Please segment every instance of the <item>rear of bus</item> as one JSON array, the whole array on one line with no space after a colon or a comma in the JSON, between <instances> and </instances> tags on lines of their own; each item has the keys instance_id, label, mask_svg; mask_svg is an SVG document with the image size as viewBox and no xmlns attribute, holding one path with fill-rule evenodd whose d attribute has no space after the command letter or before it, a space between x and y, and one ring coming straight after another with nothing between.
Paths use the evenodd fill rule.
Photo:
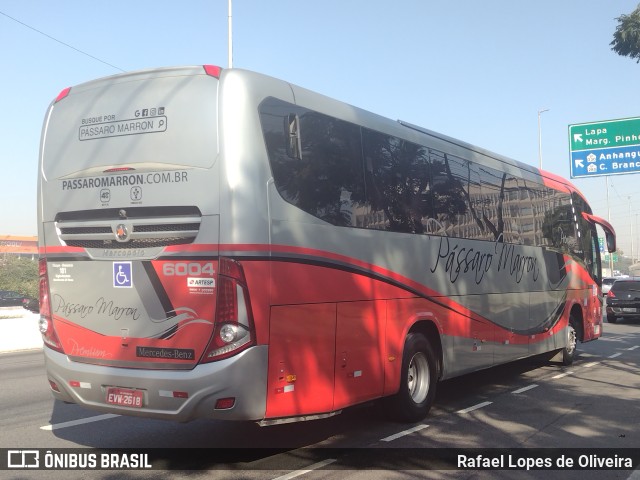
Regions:
<instances>
[{"instance_id":1,"label":"rear of bus","mask_svg":"<svg viewBox=\"0 0 640 480\"><path fill-rule=\"evenodd\" d=\"M213 66L145 70L93 81L61 91L46 113L41 144L38 189L41 319L47 374L55 398L103 411L178 420L200 417L235 419L260 419L265 411L267 347L257 345L243 267L229 258L219 258L222 167L218 124L221 69Z\"/></svg>"}]
</instances>

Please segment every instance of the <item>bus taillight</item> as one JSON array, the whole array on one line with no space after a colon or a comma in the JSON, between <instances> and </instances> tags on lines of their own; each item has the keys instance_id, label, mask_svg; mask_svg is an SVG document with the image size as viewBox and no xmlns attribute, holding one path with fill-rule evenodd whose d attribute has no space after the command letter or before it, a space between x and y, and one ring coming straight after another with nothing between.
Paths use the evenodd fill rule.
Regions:
<instances>
[{"instance_id":1,"label":"bus taillight","mask_svg":"<svg viewBox=\"0 0 640 480\"><path fill-rule=\"evenodd\" d=\"M56 98L55 97L54 103L57 103L66 97L70 93L71 87L67 87L60 92Z\"/></svg>"},{"instance_id":2,"label":"bus taillight","mask_svg":"<svg viewBox=\"0 0 640 480\"><path fill-rule=\"evenodd\" d=\"M222 69L221 67L212 65L203 65L206 74L208 75L219 79Z\"/></svg>"},{"instance_id":3,"label":"bus taillight","mask_svg":"<svg viewBox=\"0 0 640 480\"><path fill-rule=\"evenodd\" d=\"M255 344L255 336L251 306L247 287L242 267L238 262L227 258L220 258L219 273L217 285L217 299L215 329L204 356L202 363L214 361L229 357Z\"/></svg>"},{"instance_id":4,"label":"bus taillight","mask_svg":"<svg viewBox=\"0 0 640 480\"><path fill-rule=\"evenodd\" d=\"M47 271L47 265L45 257L39 260L39 301L40 313L39 328L45 345L54 350L64 353L61 343L55 331L52 320L52 315L49 291L49 285Z\"/></svg>"}]
</instances>

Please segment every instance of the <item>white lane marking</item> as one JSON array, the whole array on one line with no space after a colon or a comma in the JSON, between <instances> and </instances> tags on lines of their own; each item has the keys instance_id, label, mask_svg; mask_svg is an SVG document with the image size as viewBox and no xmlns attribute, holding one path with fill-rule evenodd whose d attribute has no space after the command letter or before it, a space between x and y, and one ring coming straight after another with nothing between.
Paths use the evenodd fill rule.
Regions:
<instances>
[{"instance_id":1,"label":"white lane marking","mask_svg":"<svg viewBox=\"0 0 640 480\"><path fill-rule=\"evenodd\" d=\"M601 362L597 361L595 362L591 362L584 365L585 368L589 368L599 364Z\"/></svg>"},{"instance_id":2,"label":"white lane marking","mask_svg":"<svg viewBox=\"0 0 640 480\"><path fill-rule=\"evenodd\" d=\"M105 420L112 418L118 417L121 415L113 414L106 414L80 419L57 424L53 424L47 425L40 427L41 430L50 431L85 424Z\"/></svg>"},{"instance_id":3,"label":"white lane marking","mask_svg":"<svg viewBox=\"0 0 640 480\"><path fill-rule=\"evenodd\" d=\"M306 469L297 470L276 478L273 480L289 480L321 468L337 461L337 459L328 459L323 461L316 463L310 466Z\"/></svg>"},{"instance_id":4,"label":"white lane marking","mask_svg":"<svg viewBox=\"0 0 640 480\"><path fill-rule=\"evenodd\" d=\"M493 403L494 402L487 401L458 411L455 413L461 414L465 414L470 412L484 407Z\"/></svg>"},{"instance_id":5,"label":"white lane marking","mask_svg":"<svg viewBox=\"0 0 640 480\"><path fill-rule=\"evenodd\" d=\"M533 384L519 389L512 392L513 394L517 394L522 393L526 391L530 390L539 386L540 385L535 384Z\"/></svg>"},{"instance_id":6,"label":"white lane marking","mask_svg":"<svg viewBox=\"0 0 640 480\"><path fill-rule=\"evenodd\" d=\"M628 351L632 351L636 349L640 348L640 346L636 345L627 349Z\"/></svg>"},{"instance_id":7,"label":"white lane marking","mask_svg":"<svg viewBox=\"0 0 640 480\"><path fill-rule=\"evenodd\" d=\"M381 441L390 442L397 439L410 434L414 433L423 429L429 427L429 425L423 424L415 427L395 434L381 439Z\"/></svg>"},{"instance_id":8,"label":"white lane marking","mask_svg":"<svg viewBox=\"0 0 640 480\"><path fill-rule=\"evenodd\" d=\"M612 359L618 357L622 355L621 353L618 353L614 354L606 358Z\"/></svg>"},{"instance_id":9,"label":"white lane marking","mask_svg":"<svg viewBox=\"0 0 640 480\"><path fill-rule=\"evenodd\" d=\"M552 377L552 379L559 379L572 374L575 373L572 371L569 371L562 373Z\"/></svg>"}]
</instances>

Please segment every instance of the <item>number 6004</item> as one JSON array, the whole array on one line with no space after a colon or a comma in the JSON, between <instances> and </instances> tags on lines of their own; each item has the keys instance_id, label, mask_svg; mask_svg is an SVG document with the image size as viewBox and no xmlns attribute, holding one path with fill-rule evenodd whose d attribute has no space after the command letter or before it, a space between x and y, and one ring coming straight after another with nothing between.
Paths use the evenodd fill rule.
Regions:
<instances>
[{"instance_id":1,"label":"number 6004","mask_svg":"<svg viewBox=\"0 0 640 480\"><path fill-rule=\"evenodd\" d=\"M175 262L177 263L169 262L163 264L163 274L166 276L200 276L202 275L211 276L215 275L214 263L209 262L204 264L193 262Z\"/></svg>"}]
</instances>

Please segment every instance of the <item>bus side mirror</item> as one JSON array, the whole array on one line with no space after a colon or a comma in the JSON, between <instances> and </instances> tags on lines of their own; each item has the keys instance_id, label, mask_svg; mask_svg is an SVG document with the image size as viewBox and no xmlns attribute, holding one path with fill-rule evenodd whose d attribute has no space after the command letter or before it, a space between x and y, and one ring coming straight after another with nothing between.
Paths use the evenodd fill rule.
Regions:
<instances>
[{"instance_id":1,"label":"bus side mirror","mask_svg":"<svg viewBox=\"0 0 640 480\"><path fill-rule=\"evenodd\" d=\"M597 224L601 226L604 231L606 239L605 239L608 252L616 252L616 238L615 231L611 224L603 219L594 215L583 212L582 215L584 219L593 224Z\"/></svg>"},{"instance_id":2,"label":"bus side mirror","mask_svg":"<svg viewBox=\"0 0 640 480\"><path fill-rule=\"evenodd\" d=\"M610 232L606 231L605 234L606 240L606 244L608 252L615 252L616 250L616 240L615 235L614 235Z\"/></svg>"}]
</instances>

